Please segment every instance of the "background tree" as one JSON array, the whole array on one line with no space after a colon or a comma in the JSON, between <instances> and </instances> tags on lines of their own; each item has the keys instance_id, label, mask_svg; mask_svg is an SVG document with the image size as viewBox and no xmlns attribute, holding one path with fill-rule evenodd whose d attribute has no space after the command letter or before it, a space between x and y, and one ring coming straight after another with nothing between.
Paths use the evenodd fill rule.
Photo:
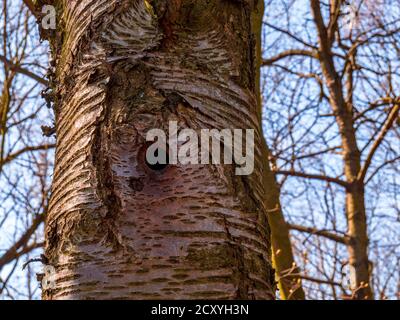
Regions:
<instances>
[{"instance_id":1,"label":"background tree","mask_svg":"<svg viewBox=\"0 0 400 320\"><path fill-rule=\"evenodd\" d=\"M50 140L42 135L41 125L51 124L51 115L39 94L47 83L41 75L46 72L46 47L38 42L37 26L29 11L22 2L3 0L0 9L0 118L0 297L11 299L25 298L30 299L37 297L39 291L35 273L40 271L35 265L30 265L22 272L22 266L28 259L39 255L39 248L43 245L42 226L47 205L51 168L51 158L48 151L53 147Z\"/></svg>"},{"instance_id":2,"label":"background tree","mask_svg":"<svg viewBox=\"0 0 400 320\"><path fill-rule=\"evenodd\" d=\"M264 98L267 133L272 150L272 160L282 188L282 202L294 233L298 261L302 263L304 272L301 276L309 286L307 292L311 298L373 298L373 290L377 298L395 297L397 290L399 251L399 216L398 187L399 133L398 122L399 102L399 48L400 24L398 19L399 1L352 1L351 6L340 0L325 1L311 0L286 2L270 1L265 31L265 94ZM348 286L347 277L352 282Z\"/></svg>"}]
</instances>

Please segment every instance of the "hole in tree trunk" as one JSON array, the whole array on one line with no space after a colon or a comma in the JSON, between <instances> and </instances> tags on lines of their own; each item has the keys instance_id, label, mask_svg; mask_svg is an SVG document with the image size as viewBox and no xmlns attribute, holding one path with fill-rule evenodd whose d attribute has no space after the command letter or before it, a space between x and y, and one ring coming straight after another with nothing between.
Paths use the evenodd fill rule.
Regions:
<instances>
[{"instance_id":1,"label":"hole in tree trunk","mask_svg":"<svg viewBox=\"0 0 400 320\"><path fill-rule=\"evenodd\" d=\"M167 151L161 148L159 148L155 150L154 155L157 159L163 159L166 161L159 161L161 160L154 161L154 159L150 159L149 160L147 156L145 156L145 162L148 168L153 171L159 171L159 172L164 170L168 167L169 163L169 155ZM147 152L147 147L146 150Z\"/></svg>"}]
</instances>

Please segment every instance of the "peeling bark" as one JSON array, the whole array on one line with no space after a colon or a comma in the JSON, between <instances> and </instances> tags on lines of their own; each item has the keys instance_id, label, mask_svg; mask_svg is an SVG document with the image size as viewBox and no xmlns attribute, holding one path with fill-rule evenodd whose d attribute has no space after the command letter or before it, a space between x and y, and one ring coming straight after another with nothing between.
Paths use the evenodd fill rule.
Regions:
<instances>
[{"instance_id":1,"label":"peeling bark","mask_svg":"<svg viewBox=\"0 0 400 320\"><path fill-rule=\"evenodd\" d=\"M251 21L254 1L136 0L65 0L57 2L60 29L50 39L55 66L51 82L55 104L57 140L55 171L46 229L46 257L56 270L56 287L42 292L45 299L262 299L272 299L274 295L273 270L270 263L270 234L264 200L267 186L263 186L262 138L259 109L257 105L255 77L255 53ZM249 176L236 176L233 165L170 165L162 171L154 171L147 167L144 160L146 131L155 128L167 130L169 121L177 121L180 129L255 129L255 172Z\"/></svg>"}]
</instances>

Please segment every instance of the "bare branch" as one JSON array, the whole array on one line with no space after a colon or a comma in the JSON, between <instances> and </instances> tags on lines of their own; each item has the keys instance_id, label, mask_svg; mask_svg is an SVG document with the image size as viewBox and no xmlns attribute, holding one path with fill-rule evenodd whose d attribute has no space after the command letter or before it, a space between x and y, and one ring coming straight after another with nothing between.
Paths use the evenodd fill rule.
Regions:
<instances>
[{"instance_id":1,"label":"bare branch","mask_svg":"<svg viewBox=\"0 0 400 320\"><path fill-rule=\"evenodd\" d=\"M289 176L300 177L308 179L319 180L337 184L343 187L348 188L351 186L350 183L347 182L337 178L331 177L325 175L321 175L311 174L293 171L278 170L273 172L277 173L275 174Z\"/></svg>"},{"instance_id":2,"label":"bare branch","mask_svg":"<svg viewBox=\"0 0 400 320\"><path fill-rule=\"evenodd\" d=\"M321 236L323 237L342 244L348 244L350 240L347 236L342 236L331 232L326 230L319 230L315 228L302 226L293 224L287 224L290 229L315 235Z\"/></svg>"},{"instance_id":3,"label":"bare branch","mask_svg":"<svg viewBox=\"0 0 400 320\"><path fill-rule=\"evenodd\" d=\"M44 220L45 216L44 214L39 214L33 221L31 226L20 238L11 248L9 248L4 255L0 257L0 270L7 264L9 263L20 256L21 256L21 253L17 251L19 249L26 246L31 238L31 237L36 231L39 226Z\"/></svg>"},{"instance_id":4,"label":"bare branch","mask_svg":"<svg viewBox=\"0 0 400 320\"><path fill-rule=\"evenodd\" d=\"M312 51L299 49L292 49L283 52L273 57L265 59L263 59L262 64L262 66L268 66L280 60L288 57L297 56L302 56L314 58L318 59L318 54Z\"/></svg>"},{"instance_id":5,"label":"bare branch","mask_svg":"<svg viewBox=\"0 0 400 320\"><path fill-rule=\"evenodd\" d=\"M40 19L40 15L37 11L35 6L32 2L31 0L23 0L24 4L27 6L30 11L35 17L38 21L39 17Z\"/></svg>"},{"instance_id":6,"label":"bare branch","mask_svg":"<svg viewBox=\"0 0 400 320\"><path fill-rule=\"evenodd\" d=\"M0 167L3 166L8 163L17 158L23 154L27 152L45 150L49 150L55 147L55 144L44 144L46 145L34 146L28 146L11 154L10 154L3 160L0 159Z\"/></svg>"},{"instance_id":7,"label":"bare branch","mask_svg":"<svg viewBox=\"0 0 400 320\"><path fill-rule=\"evenodd\" d=\"M2 55L0 55L0 61L1 61L11 69L11 70L21 74L23 74L27 76L41 84L46 86L48 85L48 81L44 79L40 76L22 67L17 64L15 64Z\"/></svg>"},{"instance_id":8,"label":"bare branch","mask_svg":"<svg viewBox=\"0 0 400 320\"><path fill-rule=\"evenodd\" d=\"M325 284L337 286L342 287L342 284L331 280L327 280L321 279L316 278L305 275L300 274L298 275L290 275L289 277L297 276L303 280L313 282L320 284Z\"/></svg>"},{"instance_id":9,"label":"bare branch","mask_svg":"<svg viewBox=\"0 0 400 320\"><path fill-rule=\"evenodd\" d=\"M400 104L398 103L396 104L395 104L388 116L382 129L374 143L370 151L360 172L358 178L357 176L358 181L364 181L366 175L371 163L374 156L379 147L389 131L392 127L398 116L399 112Z\"/></svg>"}]
</instances>

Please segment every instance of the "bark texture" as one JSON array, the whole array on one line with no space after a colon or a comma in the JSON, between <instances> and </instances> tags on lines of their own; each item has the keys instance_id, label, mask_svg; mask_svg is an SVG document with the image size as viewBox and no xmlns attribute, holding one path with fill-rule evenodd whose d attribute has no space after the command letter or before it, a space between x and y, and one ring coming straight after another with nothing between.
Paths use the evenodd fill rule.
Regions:
<instances>
[{"instance_id":1,"label":"bark texture","mask_svg":"<svg viewBox=\"0 0 400 320\"><path fill-rule=\"evenodd\" d=\"M256 94L255 42L250 20L257 4L251 0L152 0L66 0L57 2L58 30L50 38L55 66L51 81L56 119L57 144L54 180L46 227L46 259L56 269L55 288L42 291L44 299L206 299L272 299L274 295L273 270L270 263L270 235L264 198L269 186L263 186L262 136ZM146 145L145 136L148 129L161 128L167 132L170 120L179 122L179 129L255 129L255 172L249 176L236 176L233 165L170 165L162 171L154 171L147 167L144 160Z\"/></svg>"}]
</instances>

